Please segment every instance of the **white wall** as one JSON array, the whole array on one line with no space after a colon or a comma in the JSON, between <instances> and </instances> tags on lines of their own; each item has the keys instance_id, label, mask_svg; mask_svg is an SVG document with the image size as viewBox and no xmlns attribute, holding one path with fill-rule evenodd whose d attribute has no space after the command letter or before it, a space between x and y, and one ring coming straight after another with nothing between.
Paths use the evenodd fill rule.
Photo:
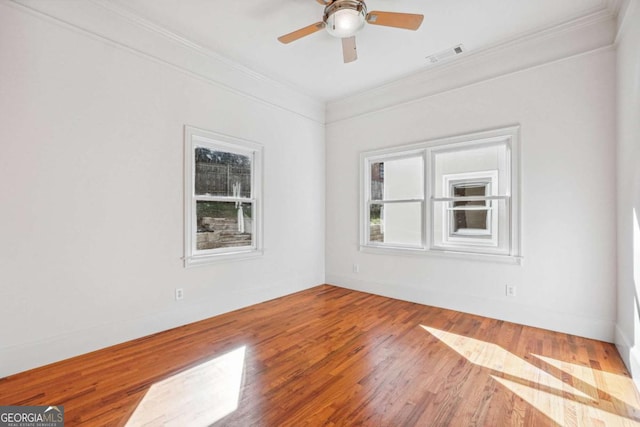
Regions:
<instances>
[{"instance_id":1,"label":"white wall","mask_svg":"<svg viewBox=\"0 0 640 427\"><path fill-rule=\"evenodd\" d=\"M374 112L359 106L347 112L348 98L335 105L339 112L326 111L332 121L327 127L327 175L326 282L402 299L448 308L609 341L613 341L616 312L615 165L615 54L614 48L602 48L595 51L388 107L384 99L377 101L383 108ZM363 253L358 251L358 154L362 151L513 125L521 124L522 166L523 246L524 262L522 266L433 256L404 256ZM505 284L517 285L517 297L505 297ZM424 88L407 86L399 89L402 93L422 93ZM428 85L428 79L418 82L408 80L405 84ZM359 273L354 273L353 264L359 264ZM360 94L357 99L368 99L368 94Z\"/></svg>"},{"instance_id":2,"label":"white wall","mask_svg":"<svg viewBox=\"0 0 640 427\"><path fill-rule=\"evenodd\" d=\"M213 78L207 79L97 36L6 2L0 2L0 348L0 372L2 376L324 283L324 118L295 113L285 103L300 104L293 94L283 101L265 98L271 89L262 90L260 99L240 92ZM264 143L264 256L259 259L188 269L183 268L183 125L187 124ZM184 287L185 299L179 303L174 301L174 287ZM317 108L308 102L308 112Z\"/></svg>"},{"instance_id":3,"label":"white wall","mask_svg":"<svg viewBox=\"0 0 640 427\"><path fill-rule=\"evenodd\" d=\"M620 352L637 382L640 374L640 316L638 307L640 283L640 59L640 0L631 0L621 21L621 30L617 45L617 79L618 145L617 149L618 161L617 173L618 249L618 309L616 343Z\"/></svg>"},{"instance_id":4,"label":"white wall","mask_svg":"<svg viewBox=\"0 0 640 427\"><path fill-rule=\"evenodd\" d=\"M290 89L267 82L200 50L186 51L180 43L105 9L95 12L95 2L28 1L23 6L0 0L0 324L0 376L155 332L316 285L325 281L325 132L320 105ZM362 290L612 341L615 318L615 153L615 53L607 48L539 67L503 74L533 64L533 52L543 53L547 61L608 44L610 22L598 19L585 32L582 24L559 32L555 41L531 39L535 50L513 45L512 56L500 51L481 52L467 67L440 69L432 80L420 76L330 104L327 111L326 278L329 282ZM523 266L431 257L404 257L368 254L358 252L358 155L360 151L516 124L522 124L523 172ZM265 255L261 259L189 269L182 268L182 128L185 123L265 144ZM631 0L635 8L619 47L620 159L620 240L618 342L630 349L640 328L628 303L634 294L632 258L625 256L633 245L628 207L638 206L638 93L638 0ZM185 288L185 300L177 304L173 299L175 286ZM518 285L516 298L504 297L506 283ZM360 264L360 274L352 273L353 263Z\"/></svg>"}]
</instances>

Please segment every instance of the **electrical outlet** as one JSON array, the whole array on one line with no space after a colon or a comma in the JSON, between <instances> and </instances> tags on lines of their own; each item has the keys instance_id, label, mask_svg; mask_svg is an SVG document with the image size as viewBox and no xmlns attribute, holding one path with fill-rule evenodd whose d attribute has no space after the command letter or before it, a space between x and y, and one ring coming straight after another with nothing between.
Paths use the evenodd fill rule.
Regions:
<instances>
[{"instance_id":1,"label":"electrical outlet","mask_svg":"<svg viewBox=\"0 0 640 427\"><path fill-rule=\"evenodd\" d=\"M514 285L508 285L510 284L506 285L506 296L511 297L515 297L516 295L516 286Z\"/></svg>"},{"instance_id":2,"label":"electrical outlet","mask_svg":"<svg viewBox=\"0 0 640 427\"><path fill-rule=\"evenodd\" d=\"M359 273L359 264L353 264L353 273Z\"/></svg>"},{"instance_id":3,"label":"electrical outlet","mask_svg":"<svg viewBox=\"0 0 640 427\"><path fill-rule=\"evenodd\" d=\"M182 300L184 297L184 292L183 288L176 288L175 291L175 300L178 301Z\"/></svg>"}]
</instances>

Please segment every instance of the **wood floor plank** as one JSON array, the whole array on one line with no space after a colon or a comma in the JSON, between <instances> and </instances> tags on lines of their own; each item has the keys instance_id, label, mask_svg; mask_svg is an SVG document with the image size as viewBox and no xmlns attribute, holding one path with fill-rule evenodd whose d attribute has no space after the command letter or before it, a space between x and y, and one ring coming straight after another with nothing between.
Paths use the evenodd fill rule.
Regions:
<instances>
[{"instance_id":1,"label":"wood floor plank","mask_svg":"<svg viewBox=\"0 0 640 427\"><path fill-rule=\"evenodd\" d=\"M181 426L429 426L640 426L640 398L614 346L607 343L325 285L295 294L5 378L0 379L0 405L65 405L66 426L176 425Z\"/></svg>"}]
</instances>

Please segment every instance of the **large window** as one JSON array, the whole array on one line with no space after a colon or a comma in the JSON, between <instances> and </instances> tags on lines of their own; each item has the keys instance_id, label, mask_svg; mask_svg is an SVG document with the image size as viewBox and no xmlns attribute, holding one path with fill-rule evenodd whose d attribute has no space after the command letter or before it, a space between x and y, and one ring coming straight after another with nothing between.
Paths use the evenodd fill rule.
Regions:
<instances>
[{"instance_id":1,"label":"large window","mask_svg":"<svg viewBox=\"0 0 640 427\"><path fill-rule=\"evenodd\" d=\"M520 260L519 232L518 127L503 129L456 137L361 154L362 172L361 247L365 250L405 253L475 254L513 260Z\"/></svg>"},{"instance_id":2,"label":"large window","mask_svg":"<svg viewBox=\"0 0 640 427\"><path fill-rule=\"evenodd\" d=\"M190 127L185 127L185 265L188 266L223 259L252 256L260 254L261 210L260 178L262 147L258 144Z\"/></svg>"}]
</instances>

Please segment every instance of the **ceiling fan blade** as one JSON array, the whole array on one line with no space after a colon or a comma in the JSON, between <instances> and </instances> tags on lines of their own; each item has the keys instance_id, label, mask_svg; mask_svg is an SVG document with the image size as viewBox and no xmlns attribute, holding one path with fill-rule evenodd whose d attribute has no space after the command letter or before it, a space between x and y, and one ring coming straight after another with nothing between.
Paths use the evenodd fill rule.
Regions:
<instances>
[{"instance_id":1,"label":"ceiling fan blade","mask_svg":"<svg viewBox=\"0 0 640 427\"><path fill-rule=\"evenodd\" d=\"M316 0L318 3L324 6L327 6L333 2L335 0Z\"/></svg>"},{"instance_id":2,"label":"ceiling fan blade","mask_svg":"<svg viewBox=\"0 0 640 427\"><path fill-rule=\"evenodd\" d=\"M376 11L372 11L367 14L366 19L369 24L377 25L400 28L411 30L417 30L422 23L424 16L420 14L397 13L393 12Z\"/></svg>"},{"instance_id":3,"label":"ceiling fan blade","mask_svg":"<svg viewBox=\"0 0 640 427\"><path fill-rule=\"evenodd\" d=\"M354 62L357 58L357 51L356 47L355 36L353 36L346 38L342 38L343 57L344 63Z\"/></svg>"},{"instance_id":4,"label":"ceiling fan blade","mask_svg":"<svg viewBox=\"0 0 640 427\"><path fill-rule=\"evenodd\" d=\"M278 37L278 41L284 44L287 44L306 36L312 34L325 28L326 24L321 21L308 26L297 30L282 36Z\"/></svg>"}]
</instances>

